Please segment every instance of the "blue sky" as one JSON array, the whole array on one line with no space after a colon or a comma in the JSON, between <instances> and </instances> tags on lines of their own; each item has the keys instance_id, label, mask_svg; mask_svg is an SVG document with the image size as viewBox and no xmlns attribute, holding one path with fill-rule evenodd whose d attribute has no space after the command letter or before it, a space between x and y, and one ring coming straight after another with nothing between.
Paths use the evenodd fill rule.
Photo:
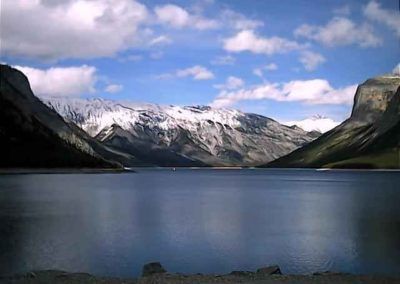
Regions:
<instances>
[{"instance_id":1,"label":"blue sky","mask_svg":"<svg viewBox=\"0 0 400 284\"><path fill-rule=\"evenodd\" d=\"M26 73L36 94L40 96L101 97L109 99L181 105L208 104L217 107L231 107L268 116L283 121L300 120L319 113L340 122L350 113L355 86L370 77L391 72L399 62L400 18L397 0L335 1L318 0L242 1L193 0L189 1L77 0L44 0L40 1L4 0L2 6L1 61L16 66Z\"/></svg>"}]
</instances>

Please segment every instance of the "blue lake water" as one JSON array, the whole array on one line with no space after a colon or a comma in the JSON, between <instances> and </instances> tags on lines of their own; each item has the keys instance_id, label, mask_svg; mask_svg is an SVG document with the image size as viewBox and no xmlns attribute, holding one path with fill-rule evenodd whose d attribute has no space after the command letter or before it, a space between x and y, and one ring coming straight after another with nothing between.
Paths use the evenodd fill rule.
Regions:
<instances>
[{"instance_id":1,"label":"blue lake water","mask_svg":"<svg viewBox=\"0 0 400 284\"><path fill-rule=\"evenodd\" d=\"M52 174L0 175L0 274L9 274L41 269L57 269L123 277L139 275L143 264L159 260L170 272L197 273L225 273L235 270L252 270L270 264L278 264L284 273L306 273L329 270L357 273L400 275L400 172L315 171L311 170L179 170L175 172L168 170L143 169L131 174Z\"/></svg>"}]
</instances>

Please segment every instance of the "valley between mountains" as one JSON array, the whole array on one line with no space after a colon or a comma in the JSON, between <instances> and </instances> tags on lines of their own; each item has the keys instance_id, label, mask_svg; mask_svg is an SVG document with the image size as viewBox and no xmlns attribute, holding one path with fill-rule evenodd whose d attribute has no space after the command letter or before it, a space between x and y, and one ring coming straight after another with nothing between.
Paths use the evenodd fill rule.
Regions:
<instances>
[{"instance_id":1,"label":"valley between mountains","mask_svg":"<svg viewBox=\"0 0 400 284\"><path fill-rule=\"evenodd\" d=\"M255 114L245 113L231 109L219 109L206 106L164 106L111 101L100 99L86 99L54 98L41 101L33 94L26 76L21 72L7 65L1 65L0 108L1 167L32 167L113 168L145 166L192 167L216 166L223 167L326 167L399 168L399 137L400 77L388 75L368 80L358 88L351 117L336 128L324 134L314 131L308 132L296 126L286 126L270 118Z\"/></svg>"}]
</instances>

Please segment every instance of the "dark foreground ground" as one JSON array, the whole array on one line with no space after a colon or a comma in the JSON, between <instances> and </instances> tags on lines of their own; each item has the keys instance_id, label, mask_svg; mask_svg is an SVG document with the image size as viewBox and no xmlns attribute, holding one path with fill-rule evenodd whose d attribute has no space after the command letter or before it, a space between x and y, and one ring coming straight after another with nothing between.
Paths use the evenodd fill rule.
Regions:
<instances>
[{"instance_id":1,"label":"dark foreground ground","mask_svg":"<svg viewBox=\"0 0 400 284\"><path fill-rule=\"evenodd\" d=\"M192 283L250 283L254 284L269 283L274 284L283 283L287 284L291 283L308 284L336 283L355 284L362 283L368 284L372 283L385 284L400 283L400 278L395 278L379 276L364 276L330 272L316 273L309 275L282 275L278 266L267 267L259 269L255 272L239 271L234 271L229 274L223 275L206 275L198 274L194 275L174 274L167 273L157 262L152 264L145 265L143 269L143 276L136 279L124 279L116 278L98 277L85 273L71 273L53 270L31 272L24 275L17 275L12 277L0 278L0 283L33 284L41 284L88 283L109 283L113 284L126 283L136 283L141 284L160 283L173 284L177 283L181 284Z\"/></svg>"}]
</instances>

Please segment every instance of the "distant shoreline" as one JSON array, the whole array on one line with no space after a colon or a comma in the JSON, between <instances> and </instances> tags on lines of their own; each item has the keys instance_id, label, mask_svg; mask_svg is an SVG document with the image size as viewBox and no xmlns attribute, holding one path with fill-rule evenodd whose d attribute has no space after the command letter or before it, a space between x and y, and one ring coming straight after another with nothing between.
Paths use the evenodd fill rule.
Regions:
<instances>
[{"instance_id":1,"label":"distant shoreline","mask_svg":"<svg viewBox=\"0 0 400 284\"><path fill-rule=\"evenodd\" d=\"M330 172L400 172L400 169L353 169L331 168L269 168L247 167L161 167L155 166L157 167L135 167L120 169L106 168L100 169L102 168L0 168L0 175L25 174L103 174L126 173L134 173L141 170L169 170L173 171L186 170L214 170L218 171L231 170L246 170L269 171L307 171Z\"/></svg>"},{"instance_id":2,"label":"distant shoreline","mask_svg":"<svg viewBox=\"0 0 400 284\"><path fill-rule=\"evenodd\" d=\"M114 173L118 173L135 172L132 170L123 169L103 168L104 169L98 168L0 168L0 175L23 174L93 174Z\"/></svg>"}]
</instances>

